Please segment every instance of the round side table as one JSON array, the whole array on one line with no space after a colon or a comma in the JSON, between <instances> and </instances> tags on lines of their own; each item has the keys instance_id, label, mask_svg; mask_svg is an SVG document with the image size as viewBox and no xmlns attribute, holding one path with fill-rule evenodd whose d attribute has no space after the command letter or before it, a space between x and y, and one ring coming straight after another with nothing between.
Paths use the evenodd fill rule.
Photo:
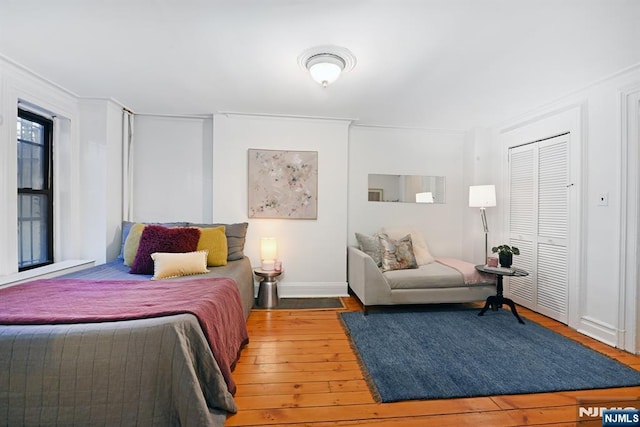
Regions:
<instances>
[{"instance_id":1,"label":"round side table","mask_svg":"<svg viewBox=\"0 0 640 427\"><path fill-rule=\"evenodd\" d=\"M260 281L257 305L263 308L272 308L277 306L279 300L277 286L277 282L276 278L281 275L282 271L268 270L263 270L257 267L254 271L255 275L259 277Z\"/></svg>"},{"instance_id":2,"label":"round side table","mask_svg":"<svg viewBox=\"0 0 640 427\"><path fill-rule=\"evenodd\" d=\"M517 319L519 323L524 324L524 322L520 317L517 312L515 304L512 300L503 296L503 276L512 276L521 277L528 276L528 272L522 269L516 268L510 270L491 267L483 265L476 265L475 268L478 271L495 275L497 279L496 287L497 289L497 295L488 297L482 310L478 314L478 316L483 316L486 311L490 308L495 312L505 304L509 306L513 314Z\"/></svg>"}]
</instances>

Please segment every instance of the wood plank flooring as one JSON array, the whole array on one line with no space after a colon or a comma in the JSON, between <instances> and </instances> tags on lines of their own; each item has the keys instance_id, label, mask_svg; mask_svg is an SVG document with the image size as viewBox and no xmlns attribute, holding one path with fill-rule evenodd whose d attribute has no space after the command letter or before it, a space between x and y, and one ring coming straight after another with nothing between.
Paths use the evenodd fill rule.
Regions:
<instances>
[{"instance_id":1,"label":"wood plank flooring","mask_svg":"<svg viewBox=\"0 0 640 427\"><path fill-rule=\"evenodd\" d=\"M338 318L339 309L325 310L253 310L248 321L250 342L243 352L233 374L239 389L235 397L239 411L227 418L226 426L343 426L364 425L378 427L417 426L555 426L577 426L577 398L640 398L640 387L634 387L598 390L436 400L411 401L381 404L374 401L367 386L357 360ZM518 311L524 316L639 370L640 357L608 346L578 333L564 325L519 306ZM359 302L354 298L342 298L347 310L362 310Z\"/></svg>"}]
</instances>

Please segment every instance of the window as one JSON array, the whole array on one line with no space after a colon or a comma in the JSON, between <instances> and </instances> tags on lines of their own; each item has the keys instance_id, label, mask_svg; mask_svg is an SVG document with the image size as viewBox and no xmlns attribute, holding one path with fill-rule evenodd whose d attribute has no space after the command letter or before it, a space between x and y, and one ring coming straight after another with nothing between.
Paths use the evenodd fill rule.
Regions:
<instances>
[{"instance_id":1,"label":"window","mask_svg":"<svg viewBox=\"0 0 640 427\"><path fill-rule=\"evenodd\" d=\"M53 222L52 143L53 122L49 119L33 113L19 109L17 124L17 162L18 222L17 226L18 234L18 266L20 271L42 266L53 262Z\"/></svg>"}]
</instances>

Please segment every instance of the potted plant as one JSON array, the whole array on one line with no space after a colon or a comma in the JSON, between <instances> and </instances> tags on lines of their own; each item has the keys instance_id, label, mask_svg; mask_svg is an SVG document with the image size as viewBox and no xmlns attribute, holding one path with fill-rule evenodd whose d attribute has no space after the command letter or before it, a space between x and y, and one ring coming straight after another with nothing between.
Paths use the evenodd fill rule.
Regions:
<instances>
[{"instance_id":1,"label":"potted plant","mask_svg":"<svg viewBox=\"0 0 640 427\"><path fill-rule=\"evenodd\" d=\"M499 260L501 267L507 268L511 267L513 260L513 255L519 255L520 253L518 248L513 246L505 245L504 244L496 247L492 247L492 253L498 253Z\"/></svg>"}]
</instances>

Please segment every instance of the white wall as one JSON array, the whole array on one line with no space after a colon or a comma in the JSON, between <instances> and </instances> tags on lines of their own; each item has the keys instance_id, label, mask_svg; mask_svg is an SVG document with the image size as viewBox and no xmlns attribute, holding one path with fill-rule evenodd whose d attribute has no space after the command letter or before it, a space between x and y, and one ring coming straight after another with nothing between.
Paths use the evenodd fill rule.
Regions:
<instances>
[{"instance_id":1,"label":"white wall","mask_svg":"<svg viewBox=\"0 0 640 427\"><path fill-rule=\"evenodd\" d=\"M476 128L469 131L465 136L465 143L464 156L462 161L463 169L465 198L464 202L468 207L468 199L469 185L495 185L498 198L500 194L500 183L493 177L500 160L494 156L491 144L491 132L485 128ZM477 207L464 210L463 221L463 258L473 260L477 263L482 263L485 257L485 242L480 211ZM491 247L499 245L501 240L500 233L500 225L497 208L487 208L485 212L489 232L487 237L486 254L491 255Z\"/></svg>"},{"instance_id":2,"label":"white wall","mask_svg":"<svg viewBox=\"0 0 640 427\"><path fill-rule=\"evenodd\" d=\"M134 122L133 153L133 199L132 220L150 222L188 221L193 222L212 222L212 140L212 117L173 117L136 115Z\"/></svg>"},{"instance_id":3,"label":"white wall","mask_svg":"<svg viewBox=\"0 0 640 427\"><path fill-rule=\"evenodd\" d=\"M82 196L82 227L83 232L81 257L95 260L97 265L116 258L120 252L122 209L122 106L110 100L92 99L84 99L79 102L80 109L81 173L80 185Z\"/></svg>"},{"instance_id":4,"label":"white wall","mask_svg":"<svg viewBox=\"0 0 640 427\"><path fill-rule=\"evenodd\" d=\"M411 129L351 126L349 140L349 165L348 186L349 190L348 241L350 245L356 245L355 232L373 234L385 226L411 226L421 230L432 253L436 256L463 257L463 216L467 211L467 187L463 180L463 161L465 149L465 133ZM370 173L444 176L446 180L445 189L446 195L444 204L418 204L368 201L368 177Z\"/></svg>"},{"instance_id":5,"label":"white wall","mask_svg":"<svg viewBox=\"0 0 640 427\"><path fill-rule=\"evenodd\" d=\"M346 295L346 256L348 121L230 115L214 115L214 130L213 169L214 173L213 194L213 214L216 222L249 222L245 252L255 266L259 266L259 238L268 236L277 238L279 257L282 261L285 272L281 277L279 287L281 296L301 296ZM250 148L261 149L318 151L318 220L249 219L247 212L247 152Z\"/></svg>"},{"instance_id":6,"label":"white wall","mask_svg":"<svg viewBox=\"0 0 640 427\"><path fill-rule=\"evenodd\" d=\"M575 327L587 334L614 345L623 345L626 334L634 333L638 325L624 313L625 307L624 296L630 294L625 287L623 264L619 260L626 257L622 221L623 213L621 195L626 177L623 172L626 161L623 155L622 135L627 132L621 112L622 97L629 87L640 85L640 67L634 67L593 85L586 89L495 127L492 145L495 157L501 159L501 166L495 170L494 179L506 189L507 165L505 159L506 148L504 142L513 134L522 134L529 141L552 136L561 129L572 130L572 139L577 133L581 146L580 174L575 187L579 194L579 254L574 260L580 267L578 288L579 296L578 307L570 307L575 313ZM600 206L597 199L600 194L608 194L608 206ZM502 224L502 233L506 236L506 224ZM633 285L637 290L638 282Z\"/></svg>"},{"instance_id":7,"label":"white wall","mask_svg":"<svg viewBox=\"0 0 640 427\"><path fill-rule=\"evenodd\" d=\"M102 231L106 237L106 261L114 260L119 254L121 247L121 225L123 217L123 174L122 170L123 138L122 126L123 122L123 106L112 101L108 101L106 111L106 159L107 168L106 173L106 192L105 196L106 204L106 219Z\"/></svg>"},{"instance_id":8,"label":"white wall","mask_svg":"<svg viewBox=\"0 0 640 427\"><path fill-rule=\"evenodd\" d=\"M82 232L78 226L81 220L79 180L81 165L77 100L75 96L27 71L12 62L0 57L0 162L2 177L0 181L0 268L0 276L10 275L18 271L17 245L17 177L16 128L18 101L36 107L41 111L55 117L54 156L54 204L54 258L55 262L80 257Z\"/></svg>"}]
</instances>

